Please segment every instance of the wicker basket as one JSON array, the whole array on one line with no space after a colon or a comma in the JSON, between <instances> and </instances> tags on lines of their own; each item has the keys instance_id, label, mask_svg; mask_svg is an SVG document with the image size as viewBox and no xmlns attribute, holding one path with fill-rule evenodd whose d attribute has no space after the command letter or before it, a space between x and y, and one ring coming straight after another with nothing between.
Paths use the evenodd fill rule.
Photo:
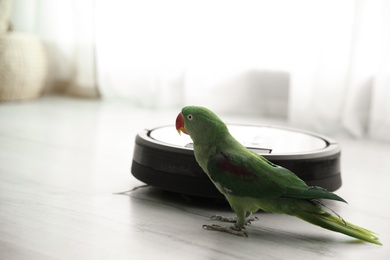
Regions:
<instances>
[{"instance_id":1,"label":"wicker basket","mask_svg":"<svg viewBox=\"0 0 390 260\"><path fill-rule=\"evenodd\" d=\"M11 100L19 100L36 98L41 95L45 84L47 72L47 61L43 46L39 38L31 34L10 32L5 34L0 34L0 101Z\"/></svg>"}]
</instances>

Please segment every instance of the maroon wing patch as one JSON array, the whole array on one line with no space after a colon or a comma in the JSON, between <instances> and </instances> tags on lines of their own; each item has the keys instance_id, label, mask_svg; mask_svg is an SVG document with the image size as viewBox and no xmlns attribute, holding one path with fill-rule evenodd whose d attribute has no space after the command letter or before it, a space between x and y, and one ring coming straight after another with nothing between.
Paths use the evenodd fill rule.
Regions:
<instances>
[{"instance_id":1,"label":"maroon wing patch","mask_svg":"<svg viewBox=\"0 0 390 260\"><path fill-rule=\"evenodd\" d=\"M222 152L223 157L220 157L217 162L216 166L219 170L226 171L238 177L251 178L249 179L258 178L258 176L254 173L246 169L245 167L237 165L234 165L230 159L224 154Z\"/></svg>"}]
</instances>

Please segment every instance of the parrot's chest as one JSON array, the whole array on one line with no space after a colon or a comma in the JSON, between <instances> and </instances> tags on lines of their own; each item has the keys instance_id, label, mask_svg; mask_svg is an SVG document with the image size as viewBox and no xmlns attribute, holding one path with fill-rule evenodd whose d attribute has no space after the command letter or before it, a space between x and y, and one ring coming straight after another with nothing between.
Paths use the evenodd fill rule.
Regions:
<instances>
[{"instance_id":1,"label":"parrot's chest","mask_svg":"<svg viewBox=\"0 0 390 260\"><path fill-rule=\"evenodd\" d=\"M195 158L198 163L203 170L203 171L209 175L207 168L207 165L210 158L216 154L217 148L216 146L204 147L205 146L194 145L194 152Z\"/></svg>"}]
</instances>

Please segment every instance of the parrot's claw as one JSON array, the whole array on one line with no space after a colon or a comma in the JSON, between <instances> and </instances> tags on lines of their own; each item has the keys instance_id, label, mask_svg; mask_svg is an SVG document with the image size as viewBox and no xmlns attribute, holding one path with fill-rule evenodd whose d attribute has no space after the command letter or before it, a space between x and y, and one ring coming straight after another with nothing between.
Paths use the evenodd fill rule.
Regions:
<instances>
[{"instance_id":1,"label":"parrot's claw","mask_svg":"<svg viewBox=\"0 0 390 260\"><path fill-rule=\"evenodd\" d=\"M234 225L229 227L225 227L212 224L214 225L203 225L203 229L210 230L225 232L231 234L243 237L248 237L247 233L242 230L242 228L239 228Z\"/></svg>"},{"instance_id":2,"label":"parrot's claw","mask_svg":"<svg viewBox=\"0 0 390 260\"><path fill-rule=\"evenodd\" d=\"M250 217L246 219L246 225L251 225L251 222L254 221L258 221L259 220L258 217L256 217L250 216Z\"/></svg>"}]
</instances>

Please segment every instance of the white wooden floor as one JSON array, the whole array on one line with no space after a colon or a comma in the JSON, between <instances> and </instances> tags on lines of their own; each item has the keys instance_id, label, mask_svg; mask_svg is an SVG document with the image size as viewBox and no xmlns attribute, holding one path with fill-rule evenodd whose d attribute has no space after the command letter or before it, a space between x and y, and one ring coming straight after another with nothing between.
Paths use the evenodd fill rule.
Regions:
<instances>
[{"instance_id":1,"label":"white wooden floor","mask_svg":"<svg viewBox=\"0 0 390 260\"><path fill-rule=\"evenodd\" d=\"M229 208L208 200L190 200L174 194L165 193L149 187L128 191L142 184L130 175L134 139L137 132L143 128L174 123L178 111L155 112L135 109L123 102L91 101L53 97L46 97L35 101L19 103L0 103L0 259L188 259L390 259L390 144L364 140L338 139L342 147L342 167L343 187L336 192L347 200L349 204L332 203L328 204L347 220L379 233L383 246L361 243L343 235L325 230L288 216L258 213L259 220L247 228L248 239L222 233L203 230L201 225L214 222L208 218L214 213L231 215Z\"/></svg>"}]
</instances>

